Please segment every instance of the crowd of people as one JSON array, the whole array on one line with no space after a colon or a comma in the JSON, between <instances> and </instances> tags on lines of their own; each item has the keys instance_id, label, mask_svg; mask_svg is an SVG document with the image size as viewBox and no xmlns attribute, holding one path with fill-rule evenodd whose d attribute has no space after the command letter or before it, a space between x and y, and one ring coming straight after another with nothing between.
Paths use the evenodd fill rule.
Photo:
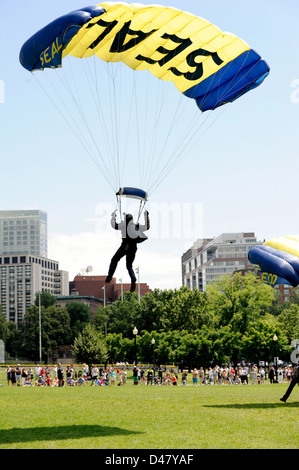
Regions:
<instances>
[{"instance_id":1,"label":"crowd of people","mask_svg":"<svg viewBox=\"0 0 299 470\"><path fill-rule=\"evenodd\" d=\"M262 384L269 379L270 383L291 382L295 370L289 366L275 370L272 365L266 373L264 368L255 366L249 367L239 367L217 366L206 369L202 367L190 370L183 370L179 375L177 368L171 369L161 365L157 368L151 366L145 367L134 366L132 370L126 365L121 365L105 367L84 364L79 368L72 365L64 365L60 363L54 366L45 365L26 368L19 366L7 366L7 385L28 387L35 386L45 386L52 387L89 385L94 386L121 386L126 384L128 372L133 375L133 385L181 385L185 386L189 384L196 385L220 385L224 384L235 385Z\"/></svg>"}]
</instances>

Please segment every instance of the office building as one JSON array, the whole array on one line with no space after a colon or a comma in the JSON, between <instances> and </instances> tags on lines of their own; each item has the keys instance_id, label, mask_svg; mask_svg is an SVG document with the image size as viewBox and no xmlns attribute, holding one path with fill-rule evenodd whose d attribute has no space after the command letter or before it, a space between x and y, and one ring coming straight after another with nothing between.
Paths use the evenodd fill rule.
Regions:
<instances>
[{"instance_id":1,"label":"office building","mask_svg":"<svg viewBox=\"0 0 299 470\"><path fill-rule=\"evenodd\" d=\"M26 313L26 309L35 303L35 297L37 292L47 292L54 296L64 295L68 295L69 278L68 272L60 270L58 262L44 258L27 254L15 255L0 255L0 303L2 308L2 312L5 316L7 321L14 321L18 326Z\"/></svg>"},{"instance_id":2,"label":"office building","mask_svg":"<svg viewBox=\"0 0 299 470\"><path fill-rule=\"evenodd\" d=\"M30 253L30 254L47 258L47 213L39 210L0 210L0 254L4 255Z\"/></svg>"},{"instance_id":3,"label":"office building","mask_svg":"<svg viewBox=\"0 0 299 470\"><path fill-rule=\"evenodd\" d=\"M181 259L182 271L182 284L192 289L197 288L203 292L208 283L224 275L229 275L236 271L247 270L252 266L248 260L248 250L259 243L256 238L254 232L248 233L224 233L217 237L197 240L191 248L184 253Z\"/></svg>"}]
</instances>

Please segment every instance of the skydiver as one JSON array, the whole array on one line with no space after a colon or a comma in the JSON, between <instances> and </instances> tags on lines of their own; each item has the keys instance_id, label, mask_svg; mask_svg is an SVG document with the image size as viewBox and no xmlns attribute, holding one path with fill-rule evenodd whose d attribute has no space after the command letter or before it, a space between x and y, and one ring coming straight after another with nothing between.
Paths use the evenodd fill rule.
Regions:
<instances>
[{"instance_id":1,"label":"skydiver","mask_svg":"<svg viewBox=\"0 0 299 470\"><path fill-rule=\"evenodd\" d=\"M286 402L296 384L298 384L299 386L299 364L297 364L296 369L289 386L282 398L280 398L280 401L285 402Z\"/></svg>"},{"instance_id":2,"label":"skydiver","mask_svg":"<svg viewBox=\"0 0 299 470\"><path fill-rule=\"evenodd\" d=\"M133 216L130 214L125 214L124 222L116 223L116 211L112 212L111 225L115 230L121 230L122 234L122 241L121 245L112 258L111 261L105 283L109 283L112 279L118 263L122 257L126 256L126 265L131 281L131 285L130 292L134 292L136 285L136 277L132 266L134 261L137 249L137 244L144 241L148 238L143 232L150 228L149 214L147 210L144 211L144 225L140 225L139 223L135 224L133 220Z\"/></svg>"}]
</instances>

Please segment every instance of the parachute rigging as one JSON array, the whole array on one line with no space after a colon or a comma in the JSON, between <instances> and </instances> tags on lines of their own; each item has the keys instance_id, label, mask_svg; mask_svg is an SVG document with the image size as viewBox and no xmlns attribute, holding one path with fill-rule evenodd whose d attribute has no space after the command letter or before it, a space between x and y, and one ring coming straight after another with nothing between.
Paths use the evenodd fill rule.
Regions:
<instances>
[{"instance_id":1,"label":"parachute rigging","mask_svg":"<svg viewBox=\"0 0 299 470\"><path fill-rule=\"evenodd\" d=\"M217 117L214 111L260 85L270 71L267 63L241 39L229 33L225 33L206 20L175 8L158 5L129 4L121 2L105 2L97 5L76 10L53 21L27 40L20 51L20 62L29 72L43 71L41 79L35 77L66 121L114 192L123 185L124 171L128 170L130 179L135 182L135 167L139 168L140 187L146 187L149 194L153 193L169 173L188 152L195 147L201 131L206 131ZM67 93L74 108L69 108L65 101ZM83 91L79 89L83 75L85 79ZM200 121L199 113L208 113ZM174 105L174 96L178 96L178 104ZM104 84L104 68L108 82ZM153 90L157 84L158 90L154 96ZM141 82L140 92L137 88L137 82ZM53 75L57 80L59 87L54 83ZM168 82L173 82L175 87L170 87ZM191 107L195 100L197 107ZM79 119L75 118L74 109Z\"/></svg>"}]
</instances>

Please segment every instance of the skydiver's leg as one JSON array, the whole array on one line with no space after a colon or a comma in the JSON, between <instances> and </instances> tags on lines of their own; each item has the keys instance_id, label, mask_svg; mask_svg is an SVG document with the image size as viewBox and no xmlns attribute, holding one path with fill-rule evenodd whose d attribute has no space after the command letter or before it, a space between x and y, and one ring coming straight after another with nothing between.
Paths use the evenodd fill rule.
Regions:
<instances>
[{"instance_id":1,"label":"skydiver's leg","mask_svg":"<svg viewBox=\"0 0 299 470\"><path fill-rule=\"evenodd\" d=\"M131 246L130 245L129 250L126 256L126 265L129 275L131 279L131 287L130 292L134 292L135 291L136 283L136 278L135 273L133 268L133 264L135 257L136 252L137 250L137 246Z\"/></svg>"},{"instance_id":2,"label":"skydiver's leg","mask_svg":"<svg viewBox=\"0 0 299 470\"><path fill-rule=\"evenodd\" d=\"M299 383L298 377L294 377L291 381L291 382L286 392L282 398L279 400L286 402L286 401L289 397L292 391L295 386L295 385Z\"/></svg>"},{"instance_id":3,"label":"skydiver's leg","mask_svg":"<svg viewBox=\"0 0 299 470\"><path fill-rule=\"evenodd\" d=\"M105 282L108 283L110 282L117 267L118 263L122 257L126 254L125 246L122 244L118 250L116 252L112 258L110 264L108 272L108 276L106 278Z\"/></svg>"}]
</instances>

